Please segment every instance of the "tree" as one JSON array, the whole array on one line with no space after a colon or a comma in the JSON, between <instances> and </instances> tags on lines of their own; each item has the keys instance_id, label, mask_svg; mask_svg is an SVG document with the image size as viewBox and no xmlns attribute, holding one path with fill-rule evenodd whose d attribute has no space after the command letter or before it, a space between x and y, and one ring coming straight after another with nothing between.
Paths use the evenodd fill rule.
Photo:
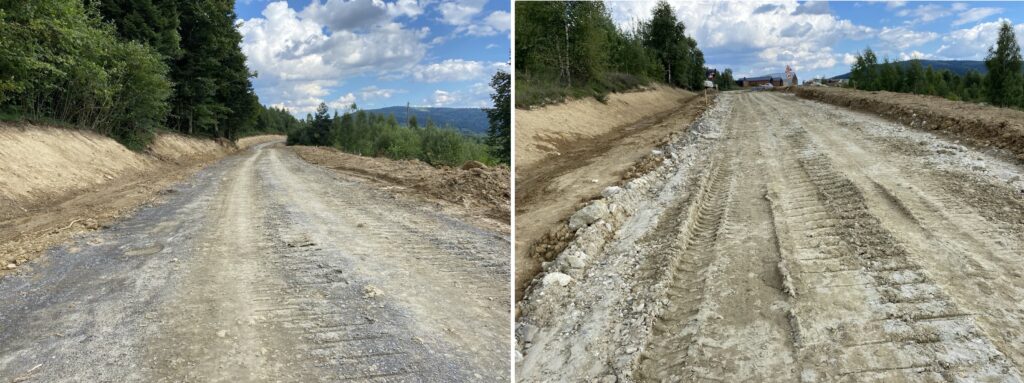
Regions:
<instances>
[{"instance_id":1,"label":"tree","mask_svg":"<svg viewBox=\"0 0 1024 383\"><path fill-rule=\"evenodd\" d=\"M489 122L487 143L491 146L493 155L501 162L510 163L511 157L511 77L509 73L499 71L491 78L490 85L494 91L491 95L493 107L486 110Z\"/></svg>"},{"instance_id":2,"label":"tree","mask_svg":"<svg viewBox=\"0 0 1024 383\"><path fill-rule=\"evenodd\" d=\"M987 98L991 104L999 106L1019 106L1024 105L1024 94L1022 94L1022 80L1021 71L1022 59L1019 46L1012 27L1008 22L1004 21L1000 28L995 47L990 47L985 63L988 70L986 78Z\"/></svg>"}]
</instances>

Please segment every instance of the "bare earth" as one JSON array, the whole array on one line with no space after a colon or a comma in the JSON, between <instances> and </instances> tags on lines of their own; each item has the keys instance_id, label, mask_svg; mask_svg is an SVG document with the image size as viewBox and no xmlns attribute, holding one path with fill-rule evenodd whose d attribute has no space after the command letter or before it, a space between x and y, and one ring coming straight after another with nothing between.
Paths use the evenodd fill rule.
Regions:
<instances>
[{"instance_id":1,"label":"bare earth","mask_svg":"<svg viewBox=\"0 0 1024 383\"><path fill-rule=\"evenodd\" d=\"M528 282L541 270L541 263L561 250L568 233L564 222L580 203L598 196L602 189L631 176L631 168L651 157L651 151L669 140L671 134L683 131L704 108L704 96L673 88L659 87L653 90L611 95L607 106L592 99L572 101L535 110L517 110L516 119L516 223L516 295L519 300Z\"/></svg>"},{"instance_id":2,"label":"bare earth","mask_svg":"<svg viewBox=\"0 0 1024 383\"><path fill-rule=\"evenodd\" d=\"M162 198L101 230L86 233L48 251L45 256L0 279L0 377L36 381L324 381L508 381L509 240L506 236L437 211L432 206L388 192L361 179L311 165L278 144L264 143L211 165L162 194Z\"/></svg>"},{"instance_id":3,"label":"bare earth","mask_svg":"<svg viewBox=\"0 0 1024 383\"><path fill-rule=\"evenodd\" d=\"M614 381L915 382L956 381L1020 382L1024 356L1024 222L1024 166L1008 152L992 149L981 151L873 116L778 93L726 92L692 130L666 146L667 163L595 202L590 219L566 249L527 290L517 327L517 378L525 382L571 379Z\"/></svg>"}]
</instances>

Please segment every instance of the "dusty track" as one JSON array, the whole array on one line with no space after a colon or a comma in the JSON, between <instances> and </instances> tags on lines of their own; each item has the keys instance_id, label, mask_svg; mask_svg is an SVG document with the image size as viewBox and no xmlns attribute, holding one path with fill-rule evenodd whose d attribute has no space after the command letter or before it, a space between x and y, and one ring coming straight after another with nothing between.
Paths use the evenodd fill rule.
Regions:
<instances>
[{"instance_id":1,"label":"dusty track","mask_svg":"<svg viewBox=\"0 0 1024 383\"><path fill-rule=\"evenodd\" d=\"M608 201L629 212L627 220L609 216L593 225L623 221L603 246L590 248L586 267L570 267L561 258L549 266L548 273L562 272L574 277L569 285L535 282L521 306L524 315L517 327L520 381L576 376L609 381L761 381L850 382L1019 381L1024 360L1024 278L1024 180L1024 166L1000 154L986 154L875 117L776 93L725 93L698 131L667 147L678 158L644 179L657 186L629 188ZM569 250L587 249L588 238L579 238Z\"/></svg>"},{"instance_id":2,"label":"dusty track","mask_svg":"<svg viewBox=\"0 0 1024 383\"><path fill-rule=\"evenodd\" d=\"M43 258L0 280L0 377L52 381L508 381L509 239L437 212L429 206L379 190L357 178L348 178L309 164L281 146L263 144L204 169L157 204L141 209L130 218L51 250Z\"/></svg>"}]
</instances>

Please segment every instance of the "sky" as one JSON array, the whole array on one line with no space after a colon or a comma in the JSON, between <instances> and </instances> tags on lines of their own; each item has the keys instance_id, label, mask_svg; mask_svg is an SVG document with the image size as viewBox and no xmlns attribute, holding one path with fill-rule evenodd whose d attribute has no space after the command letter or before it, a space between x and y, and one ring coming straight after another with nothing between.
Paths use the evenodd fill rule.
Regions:
<instances>
[{"instance_id":1,"label":"sky","mask_svg":"<svg viewBox=\"0 0 1024 383\"><path fill-rule=\"evenodd\" d=\"M708 2L670 0L678 16L704 53L707 66L720 69L733 68L735 78L784 72L786 64L791 65L801 80L822 76L830 77L848 72L855 55L868 46L875 52L880 59L905 60L913 58L943 60L983 60L989 47L995 43L999 23L1004 19L1013 23L1019 41L1024 37L1024 2L820 2L776 1L772 2L730 1ZM614 20L620 27L627 27L639 19L649 19L656 1L612 2L607 4Z\"/></svg>"},{"instance_id":2,"label":"sky","mask_svg":"<svg viewBox=\"0 0 1024 383\"><path fill-rule=\"evenodd\" d=\"M314 110L323 101L333 110L342 109L353 103L364 109L406 105L444 107L490 107L490 78L498 70L509 71L511 22L510 3L506 0L474 0L451 2L404 0L391 1L369 0L291 0L287 1L237 0L235 8L243 38L241 46L250 70L258 73L252 84L262 104L287 108L300 118Z\"/></svg>"}]
</instances>

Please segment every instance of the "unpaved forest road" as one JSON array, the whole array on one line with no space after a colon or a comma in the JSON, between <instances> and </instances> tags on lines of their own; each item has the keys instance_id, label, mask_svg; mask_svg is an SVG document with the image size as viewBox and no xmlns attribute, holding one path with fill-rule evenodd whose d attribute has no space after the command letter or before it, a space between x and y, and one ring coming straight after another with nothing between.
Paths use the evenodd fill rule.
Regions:
<instances>
[{"instance_id":1,"label":"unpaved forest road","mask_svg":"<svg viewBox=\"0 0 1024 383\"><path fill-rule=\"evenodd\" d=\"M279 145L263 144L210 166L166 195L166 202L146 208L106 230L96 231L55 249L23 271L0 280L0 380L59 381L328 381L508 381L509 240L502 234L489 232L360 182L309 164Z\"/></svg>"},{"instance_id":2,"label":"unpaved forest road","mask_svg":"<svg viewBox=\"0 0 1024 383\"><path fill-rule=\"evenodd\" d=\"M675 145L673 154L698 153L667 169L663 187L653 189L598 254L589 254L586 270L561 269L575 278L568 286L535 284L527 296L517 331L521 359L516 366L520 381L554 380L572 376L604 381L913 382L963 381L1020 382L1024 356L1024 167L872 116L776 93L722 93L698 138Z\"/></svg>"}]
</instances>

